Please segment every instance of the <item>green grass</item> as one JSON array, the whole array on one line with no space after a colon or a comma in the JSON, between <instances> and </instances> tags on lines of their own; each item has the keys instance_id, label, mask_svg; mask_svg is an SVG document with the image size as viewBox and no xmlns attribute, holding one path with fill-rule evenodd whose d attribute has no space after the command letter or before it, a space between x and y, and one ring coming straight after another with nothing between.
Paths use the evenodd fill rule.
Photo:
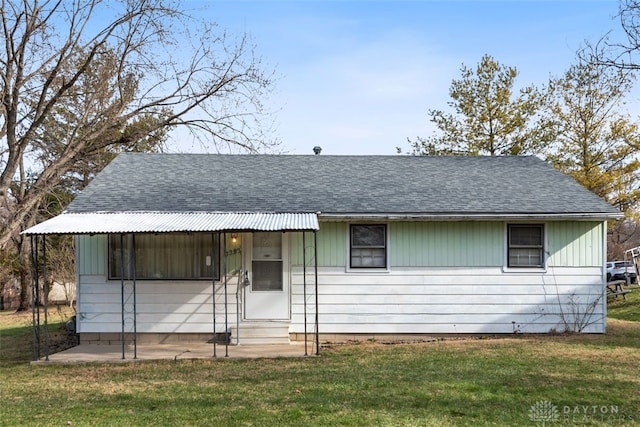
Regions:
<instances>
[{"instance_id":1,"label":"green grass","mask_svg":"<svg viewBox=\"0 0 640 427\"><path fill-rule=\"evenodd\" d=\"M624 288L629 289L633 291L624 297L620 296L616 298L610 297L608 299L608 317L611 318L636 322L640 322L640 286L636 285Z\"/></svg>"},{"instance_id":2,"label":"green grass","mask_svg":"<svg viewBox=\"0 0 640 427\"><path fill-rule=\"evenodd\" d=\"M0 364L22 364L33 359L33 337L32 320L33 316L31 311L26 312L0 311ZM49 323L50 349L52 353L71 347L74 343L72 338L66 333L65 324L74 314L71 308L62 306L54 306L48 310L47 314ZM41 324L44 323L44 313L40 313ZM44 355L44 340L41 347L42 354Z\"/></svg>"},{"instance_id":3,"label":"green grass","mask_svg":"<svg viewBox=\"0 0 640 427\"><path fill-rule=\"evenodd\" d=\"M64 425L85 426L191 425L270 426L291 425L356 426L369 425L422 426L543 425L529 420L529 410L537 401L549 401L560 410L560 421L545 425L640 425L640 323L610 318L608 335L515 336L440 340L432 343L385 345L372 342L323 348L321 357L291 359L170 361L110 365L96 364L69 366L32 366L25 362L30 358L30 328L22 317L0 312L0 425ZM609 314L623 316L624 303L616 302ZM29 351L16 351L9 348L25 345ZM573 413L564 415L565 407ZM608 414L599 413L606 406Z\"/></svg>"}]
</instances>

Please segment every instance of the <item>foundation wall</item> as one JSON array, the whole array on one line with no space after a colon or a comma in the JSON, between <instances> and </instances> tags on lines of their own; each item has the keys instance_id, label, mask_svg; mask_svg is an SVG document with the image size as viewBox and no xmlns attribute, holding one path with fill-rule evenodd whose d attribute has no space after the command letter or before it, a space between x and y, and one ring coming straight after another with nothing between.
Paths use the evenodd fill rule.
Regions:
<instances>
[{"instance_id":1,"label":"foundation wall","mask_svg":"<svg viewBox=\"0 0 640 427\"><path fill-rule=\"evenodd\" d=\"M137 336L137 344L163 344L186 343L206 343L212 339L212 333L180 333L172 334L150 333L139 333ZM121 334L117 333L80 333L80 344L93 344L112 345L121 344ZM133 334L127 334L127 341L133 341Z\"/></svg>"}]
</instances>

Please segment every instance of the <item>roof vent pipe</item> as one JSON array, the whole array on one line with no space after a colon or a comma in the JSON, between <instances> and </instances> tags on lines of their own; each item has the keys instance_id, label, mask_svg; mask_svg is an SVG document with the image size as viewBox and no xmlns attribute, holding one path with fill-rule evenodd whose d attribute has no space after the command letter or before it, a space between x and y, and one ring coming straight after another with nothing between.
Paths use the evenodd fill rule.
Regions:
<instances>
[{"instance_id":1,"label":"roof vent pipe","mask_svg":"<svg viewBox=\"0 0 640 427\"><path fill-rule=\"evenodd\" d=\"M313 149L313 151L315 155L319 155L321 153L322 149L320 146L314 146Z\"/></svg>"}]
</instances>

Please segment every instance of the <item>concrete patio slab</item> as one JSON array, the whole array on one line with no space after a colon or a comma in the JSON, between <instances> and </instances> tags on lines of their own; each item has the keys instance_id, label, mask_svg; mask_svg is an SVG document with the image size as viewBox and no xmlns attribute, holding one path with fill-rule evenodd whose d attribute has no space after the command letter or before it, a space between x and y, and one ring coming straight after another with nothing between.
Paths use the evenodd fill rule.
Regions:
<instances>
[{"instance_id":1,"label":"concrete patio slab","mask_svg":"<svg viewBox=\"0 0 640 427\"><path fill-rule=\"evenodd\" d=\"M137 357L134 359L134 350L132 346L125 347L125 359L122 358L122 345L86 344L81 344L75 347L50 355L47 362L44 357L31 363L35 365L60 364L101 363L126 363L142 361L159 360L217 359L262 358L301 357L305 356L304 342L294 342L289 344L229 345L226 349L224 344L217 344L215 359L213 343L158 344L146 344L137 346ZM309 342L307 346L307 356L315 356L315 345Z\"/></svg>"}]
</instances>

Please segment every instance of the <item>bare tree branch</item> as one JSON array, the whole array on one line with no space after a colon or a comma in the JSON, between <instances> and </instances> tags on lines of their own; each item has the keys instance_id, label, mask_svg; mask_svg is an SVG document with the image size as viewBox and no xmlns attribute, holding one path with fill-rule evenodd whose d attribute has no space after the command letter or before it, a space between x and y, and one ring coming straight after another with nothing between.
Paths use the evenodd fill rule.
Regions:
<instances>
[{"instance_id":1,"label":"bare tree branch","mask_svg":"<svg viewBox=\"0 0 640 427\"><path fill-rule=\"evenodd\" d=\"M184 126L211 148L233 147L250 152L269 151L278 143L263 132L268 116L261 102L273 83L272 75L264 72L245 35L235 40L212 24L192 17L182 10L179 3L171 0L54 0L2 0L0 13L4 45L0 52L0 186L2 216L0 220L0 250L16 250L17 233L50 211L41 209L44 198L69 185L66 191L77 191L118 152L136 150L161 150L171 129Z\"/></svg>"}]
</instances>

